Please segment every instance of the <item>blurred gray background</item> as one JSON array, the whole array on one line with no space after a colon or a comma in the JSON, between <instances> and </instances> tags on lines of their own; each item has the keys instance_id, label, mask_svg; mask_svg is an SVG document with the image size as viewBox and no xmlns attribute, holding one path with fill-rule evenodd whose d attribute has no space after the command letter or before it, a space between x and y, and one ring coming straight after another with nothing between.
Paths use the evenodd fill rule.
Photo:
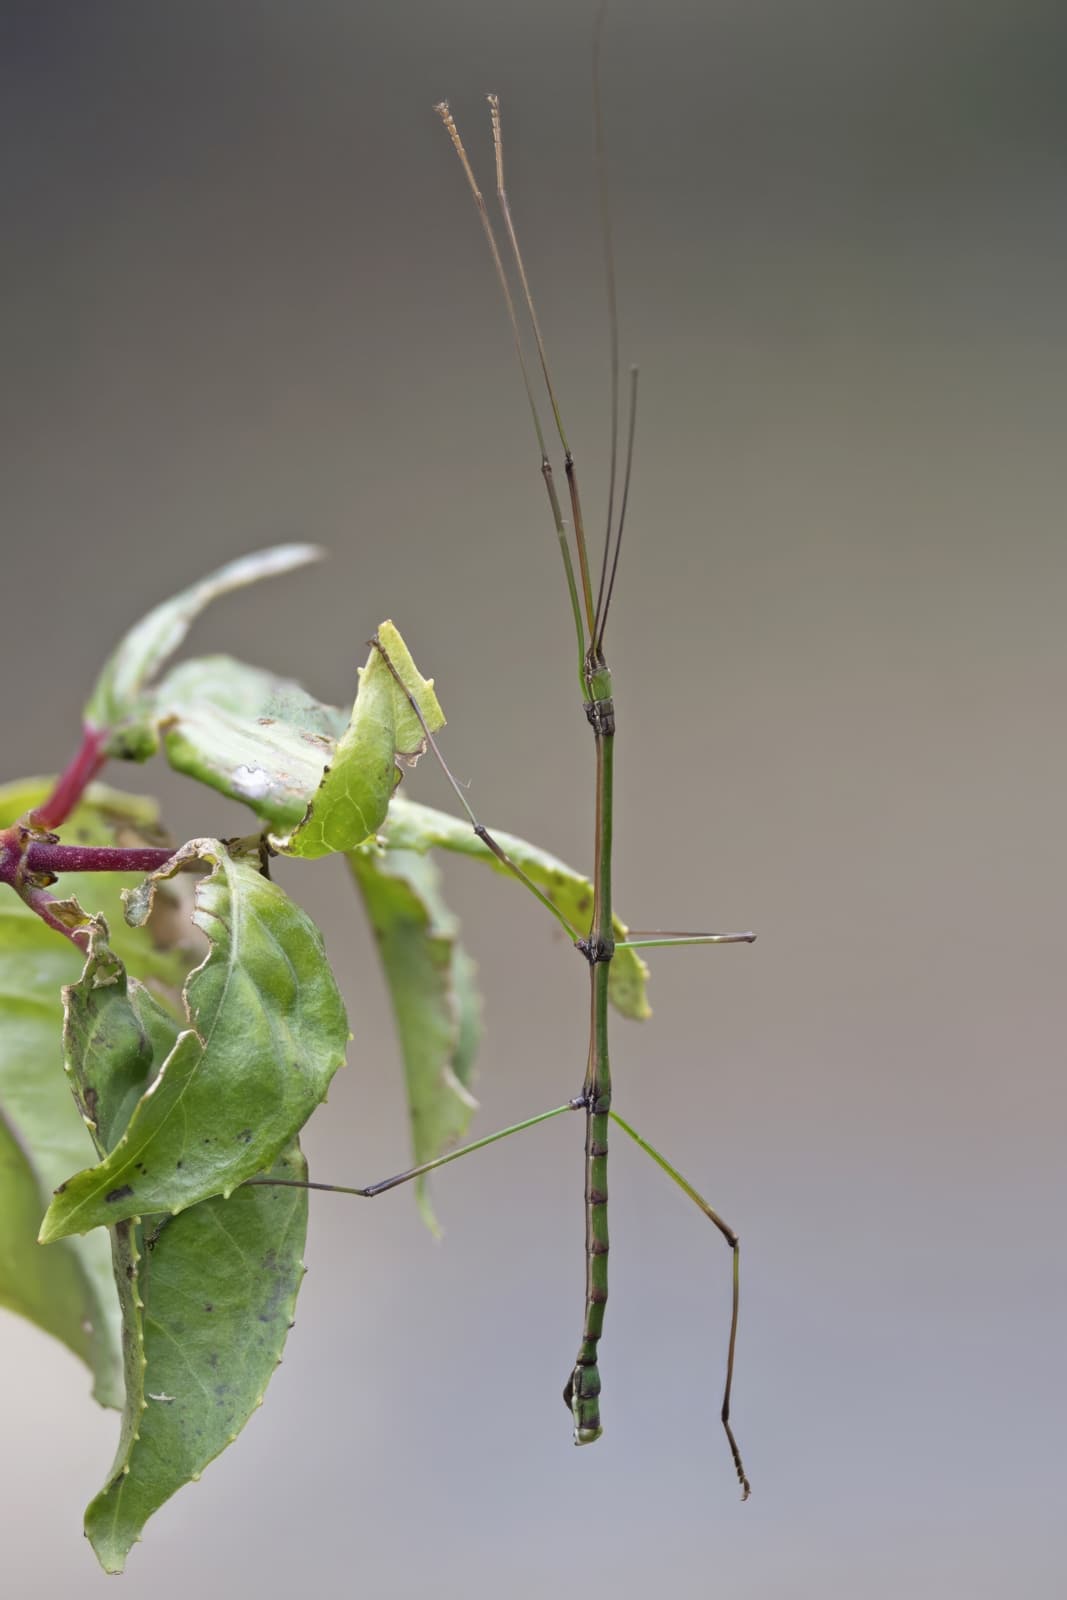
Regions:
<instances>
[{"instance_id":1,"label":"blurred gray background","mask_svg":"<svg viewBox=\"0 0 1067 1600\"><path fill-rule=\"evenodd\" d=\"M746 1255L735 1417L755 1490L742 1508L717 1423L730 1268L719 1238L637 1151L619 1147L613 1169L613 1290L603 1354L606 1436L576 1452L561 1397L582 1315L581 1126L567 1118L452 1168L434 1186L446 1239L431 1241L404 1192L374 1204L316 1196L298 1322L265 1404L235 1448L155 1517L122 1585L127 1597L210 1595L646 1596L1058 1597L1064 1590L1063 915L1067 576L1064 548L1065 10L1041 3L613 0L603 63L624 353L644 374L632 517L609 642L620 708L617 897L622 915L642 925L757 927L755 948L665 952L654 961L653 1022L616 1027L617 1103L739 1227ZM489 181L485 90L503 96L512 196L591 513L603 504L608 371L589 101L592 7L562 3L97 3L0 8L0 159L3 187L4 764L9 776L56 768L73 747L82 696L111 640L146 607L229 556L294 536L329 546L330 563L219 603L196 628L191 649L231 649L345 702L377 621L396 619L449 713L446 752L482 817L585 864L591 852L591 750L574 689L567 607L509 337L473 209L432 103L447 94ZM95 1410L73 1357L0 1314L4 1572L19 1597L104 1592L79 1520L111 1461L117 1419ZM488 996L479 1131L560 1102L580 1086L587 989L574 955L522 892L459 861L447 873ZM318 1177L364 1183L406 1164L407 1140L394 1035L374 954L343 873L329 861L284 876L322 923L352 1011L351 1063L306 1139ZM119 770L118 783L161 786L178 835L235 830L239 812L163 771ZM424 763L407 792L450 807L443 781Z\"/></svg>"}]
</instances>

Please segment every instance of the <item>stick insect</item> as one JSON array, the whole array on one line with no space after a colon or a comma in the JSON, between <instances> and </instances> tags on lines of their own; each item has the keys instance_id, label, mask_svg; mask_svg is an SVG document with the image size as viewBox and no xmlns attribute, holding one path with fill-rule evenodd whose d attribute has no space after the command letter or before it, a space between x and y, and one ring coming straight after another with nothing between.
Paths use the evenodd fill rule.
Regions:
<instances>
[{"instance_id":1,"label":"stick insect","mask_svg":"<svg viewBox=\"0 0 1067 1600\"><path fill-rule=\"evenodd\" d=\"M752 942L752 933L630 932L613 916L614 757L617 716L606 645L630 495L637 399L637 371L630 376L628 425L621 441L618 323L594 46L594 98L610 335L611 447L603 551L591 562L577 476L507 195L500 101L488 97L501 231L495 228L448 104L436 108L477 208L511 326L570 603L580 700L594 743L595 855L589 880L479 820L437 747L443 711L392 622L381 623L350 715L317 701L298 684L225 656L167 664L193 619L215 596L315 558L314 548L291 544L237 558L154 608L120 639L88 694L79 749L57 781L5 784L0 807L0 882L22 901L2 931L7 1007L2 1013L0 1164L18 1204L0 1208L0 1298L58 1337L91 1368L97 1397L124 1413L108 1479L86 1507L85 1530L105 1571L121 1571L149 1516L237 1437L280 1359L302 1275L307 1197L265 1189L329 1189L372 1198L568 1111L583 1114L585 1287L580 1341L562 1390L577 1446L602 1435L599 1355L608 1298L608 1160L613 1127L641 1148L719 1231L732 1253L732 1300L721 1416L743 1497L750 1489L729 1418L740 1300L738 1236L665 1156L613 1108L608 1002L642 1015L644 968L635 950L674 945ZM466 1086L477 1028L469 961L450 936L426 930L439 919L411 853L439 845L483 858L519 879L564 928L588 976L589 1032L584 1076L570 1100L457 1149L449 1147L472 1106ZM301 907L268 879L271 856L311 859L343 852L365 901L392 990L407 1071L416 1166L362 1189L307 1181L297 1139L346 1055L348 1019L318 931ZM110 758L142 761L162 748L174 768L249 806L265 826L241 839L194 838L178 848L161 836L155 800L86 788ZM396 800L397 762L412 763L428 748L439 761L469 822ZM201 961L171 926L159 942L141 937L164 884L187 871L196 876L186 908L208 944ZM148 874L123 896L114 884L91 909L47 893L60 874ZM392 942L385 894L399 883L406 921L418 931ZM556 479L537 400L542 382L563 461ZM96 1244L66 1244L41 1267L35 1248L85 1236ZM68 1086L53 1071L56 1013ZM448 983L437 985L437 949L449 946ZM408 1050L410 1018L432 1044ZM409 853L395 873L384 865L388 849ZM423 1087L449 1094L446 1116ZM58 837L71 820L77 843Z\"/></svg>"},{"instance_id":2,"label":"stick insect","mask_svg":"<svg viewBox=\"0 0 1067 1600\"><path fill-rule=\"evenodd\" d=\"M562 924L589 972L590 1018L588 1053L582 1088L569 1101L362 1189L314 1182L307 1187L368 1197L377 1196L513 1135L572 1111L584 1112L585 1304L579 1348L563 1391L576 1445L591 1444L601 1436L599 1351L608 1296L608 1150L611 1125L633 1140L718 1229L732 1253L732 1302L721 1419L744 1500L750 1487L729 1417L738 1326L740 1253L738 1236L672 1163L613 1108L608 1029L608 977L617 949L754 942L755 934L647 931L617 942L613 926L612 883L614 751L617 715L604 644L617 575L631 481L637 401L637 368L631 370L625 451L620 468L620 399L618 319L597 68L599 22L594 57L594 105L610 336L611 400L610 474L604 539L595 588L574 458L566 434L505 186L502 121L498 96L488 95L498 203L506 246L529 327L562 456L570 514L569 529L562 508L521 331L520 314L493 223L447 101L434 108L449 135L477 209L504 300L537 443L541 473L560 550L576 635L578 676L584 713L593 736L595 753L594 901L589 929L578 930L508 854L477 817L446 762L414 696L406 689L380 640L373 641L419 718L427 741L480 840Z\"/></svg>"}]
</instances>

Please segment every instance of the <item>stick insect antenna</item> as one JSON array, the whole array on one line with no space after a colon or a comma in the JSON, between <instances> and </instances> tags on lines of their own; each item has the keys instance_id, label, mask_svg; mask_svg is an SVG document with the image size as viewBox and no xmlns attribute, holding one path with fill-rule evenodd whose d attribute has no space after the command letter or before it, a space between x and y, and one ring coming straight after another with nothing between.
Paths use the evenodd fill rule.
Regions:
<instances>
[{"instance_id":1,"label":"stick insect antenna","mask_svg":"<svg viewBox=\"0 0 1067 1600\"><path fill-rule=\"evenodd\" d=\"M511 214L504 178L502 130L499 99L498 95L490 94L486 96L490 109L495 164L497 197L513 257L522 287L535 340L542 372L560 442L566 456L572 455L564 428L560 409L548 367L543 338Z\"/></svg>"},{"instance_id":2,"label":"stick insect antenna","mask_svg":"<svg viewBox=\"0 0 1067 1600\"><path fill-rule=\"evenodd\" d=\"M611 545L617 477L619 422L619 339L616 280L606 157L606 143L602 110L600 68L603 28L606 11L606 0L602 0L595 19L592 58L592 95L595 151L609 335L610 370L610 463L608 500L603 551L591 644L592 656L598 657L601 650L607 609L604 600Z\"/></svg>"},{"instance_id":3,"label":"stick insect antenna","mask_svg":"<svg viewBox=\"0 0 1067 1600\"><path fill-rule=\"evenodd\" d=\"M509 315L515 349L519 362L528 403L541 455L547 456L544 436L523 347L516 309L485 201L476 179L449 105L446 99L437 104L434 108L447 129L461 164L477 208Z\"/></svg>"},{"instance_id":4,"label":"stick insect antenna","mask_svg":"<svg viewBox=\"0 0 1067 1600\"><path fill-rule=\"evenodd\" d=\"M543 338L511 214L504 178L502 128L498 95L491 94L487 97L490 108L496 169L497 196L514 261L522 287L544 379L564 456L584 603L591 641L595 628L593 603L583 516L575 464L562 421L561 413L549 372Z\"/></svg>"},{"instance_id":5,"label":"stick insect antenna","mask_svg":"<svg viewBox=\"0 0 1067 1600\"><path fill-rule=\"evenodd\" d=\"M486 205L447 100L443 100L434 107L448 132L475 202L505 302L540 455L540 467L560 548L577 636L580 680L584 669L585 635L581 607L563 517L524 351L516 308ZM582 579L590 631L592 631L592 611L587 572ZM555 418L563 438L554 394L549 383L549 392ZM545 370L543 349L540 349L540 334L534 317L534 327L540 350L542 369ZM522 274L527 301L532 311L532 303ZM498 128L499 116L497 110L493 127ZM517 255L513 232L512 243ZM496 97L490 96L491 106Z\"/></svg>"},{"instance_id":6,"label":"stick insect antenna","mask_svg":"<svg viewBox=\"0 0 1067 1600\"><path fill-rule=\"evenodd\" d=\"M623 489L609 577L605 594L603 587L604 574L607 569L608 544L606 537L604 566L601 577L601 591L604 599L598 601L593 641L593 653L598 659L603 655L603 638L614 589L617 572L630 489L633 460L637 410L638 368L633 366L630 371L630 393L627 450L623 483Z\"/></svg>"}]
</instances>

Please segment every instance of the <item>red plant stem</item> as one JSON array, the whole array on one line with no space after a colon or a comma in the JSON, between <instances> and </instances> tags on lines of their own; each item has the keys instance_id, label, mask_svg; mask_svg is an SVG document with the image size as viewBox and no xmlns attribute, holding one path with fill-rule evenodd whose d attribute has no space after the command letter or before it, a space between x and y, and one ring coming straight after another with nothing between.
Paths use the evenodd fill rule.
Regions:
<instances>
[{"instance_id":1,"label":"red plant stem","mask_svg":"<svg viewBox=\"0 0 1067 1600\"><path fill-rule=\"evenodd\" d=\"M167 847L122 848L118 847L85 847L31 840L25 847L22 857L23 871L30 874L76 872L153 872L167 862L175 852Z\"/></svg>"},{"instance_id":2,"label":"red plant stem","mask_svg":"<svg viewBox=\"0 0 1067 1600\"><path fill-rule=\"evenodd\" d=\"M18 824L0 831L0 883L8 884L47 925L83 950L89 935L88 926L75 915L48 893L45 885L64 872L152 872L161 867L171 858L173 851L166 847L137 848L74 846L59 844L54 837L40 837L23 825Z\"/></svg>"},{"instance_id":3,"label":"red plant stem","mask_svg":"<svg viewBox=\"0 0 1067 1600\"><path fill-rule=\"evenodd\" d=\"M81 798L86 788L108 759L105 747L107 736L105 732L87 725L83 729L82 742L74 757L57 779L49 796L29 816L34 825L49 831L56 829L66 820Z\"/></svg>"}]
</instances>

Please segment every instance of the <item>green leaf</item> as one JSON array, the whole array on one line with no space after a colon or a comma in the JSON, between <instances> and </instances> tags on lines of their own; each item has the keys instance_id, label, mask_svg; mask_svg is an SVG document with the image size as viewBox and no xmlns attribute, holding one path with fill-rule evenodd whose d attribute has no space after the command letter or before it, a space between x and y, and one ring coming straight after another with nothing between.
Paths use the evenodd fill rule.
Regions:
<instances>
[{"instance_id":1,"label":"green leaf","mask_svg":"<svg viewBox=\"0 0 1067 1600\"><path fill-rule=\"evenodd\" d=\"M172 766L249 806L276 830L271 845L285 853L309 858L356 847L376 832L400 775L397 759L412 765L425 746L424 730L378 649L372 648L350 716L316 700L296 683L224 656L197 659L180 665L164 677L152 692L153 722ZM422 678L394 625L383 622L377 636L406 688L416 697L431 732L444 724L431 681Z\"/></svg>"},{"instance_id":2,"label":"green leaf","mask_svg":"<svg viewBox=\"0 0 1067 1600\"><path fill-rule=\"evenodd\" d=\"M240 1187L228 1200L217 1196L172 1218L147 1219L143 1231L127 1220L111 1230L127 1340L127 1395L118 1451L106 1484L86 1509L85 1531L105 1572L120 1572L147 1519L185 1483L199 1478L205 1466L228 1446L263 1400L265 1388L281 1356L304 1271L302 1259L307 1223L307 1189L257 1185ZM271 1175L296 1183L307 1180L307 1166L295 1142L272 1167Z\"/></svg>"},{"instance_id":3,"label":"green leaf","mask_svg":"<svg viewBox=\"0 0 1067 1600\"><path fill-rule=\"evenodd\" d=\"M194 861L208 861L213 871L196 886L194 921L211 942L207 957L188 977L183 993L187 1023L136 1107L121 1139L104 1161L75 1175L55 1194L39 1235L44 1242L155 1211L177 1212L216 1193L227 1197L243 1180L269 1167L323 1099L333 1074L343 1062L348 1033L343 1004L327 962L321 936L308 916L248 861L231 858L217 841L195 839L127 898L129 918L137 925L149 915L158 884Z\"/></svg>"},{"instance_id":4,"label":"green leaf","mask_svg":"<svg viewBox=\"0 0 1067 1600\"><path fill-rule=\"evenodd\" d=\"M155 717L162 734L165 753L172 767L250 806L257 815L275 827L293 827L301 821L348 720L344 712L315 701L298 684L222 655L185 661L165 676L155 690Z\"/></svg>"},{"instance_id":5,"label":"green leaf","mask_svg":"<svg viewBox=\"0 0 1067 1600\"><path fill-rule=\"evenodd\" d=\"M119 1317L107 1240L101 1235L66 1241L44 1251L37 1242L38 1225L52 1191L67 1175L93 1157L93 1145L72 1098L62 1062L62 986L79 978L83 959L75 947L48 927L11 892L0 895L0 1301L64 1342L91 1368L96 1400L118 1408L122 1403ZM178 989L188 963L188 953L156 947L146 931L127 928L122 920L120 889L139 880L135 876L64 874L63 889L110 917L119 927L118 946L157 982ZM61 832L66 842L100 845L159 838L156 803L93 784ZM8 826L41 803L52 788L51 779L29 779L0 788L0 827Z\"/></svg>"},{"instance_id":6,"label":"green leaf","mask_svg":"<svg viewBox=\"0 0 1067 1600\"><path fill-rule=\"evenodd\" d=\"M396 680L380 650L374 646L360 675L359 688L348 727L341 738L299 825L287 835L271 835L271 845L280 852L308 859L357 847L377 832L385 818L391 795L400 778L399 759L412 766L425 748L426 734L408 699L408 692L416 699L430 734L442 727L445 719L433 691L433 681L422 678L393 623L385 621L375 635L401 682Z\"/></svg>"},{"instance_id":7,"label":"green leaf","mask_svg":"<svg viewBox=\"0 0 1067 1600\"><path fill-rule=\"evenodd\" d=\"M284 573L318 558L321 552L314 546L293 544L255 552L231 562L154 608L129 631L101 671L83 714L88 727L111 731L108 754L144 760L156 749L156 738L145 697L150 681L163 662L179 647L196 617L213 599L266 577Z\"/></svg>"},{"instance_id":8,"label":"green leaf","mask_svg":"<svg viewBox=\"0 0 1067 1600\"><path fill-rule=\"evenodd\" d=\"M125 1402L117 1456L104 1488L86 1510L86 1531L105 1570L117 1573L149 1516L233 1440L260 1401L284 1345L301 1279L307 1212L306 1189L258 1184L239 1188L229 1201L216 1196L179 1214L124 1220L109 1230L123 1331ZM180 1027L109 950L104 922L94 919L83 975L65 990L65 1064L101 1155L121 1140L128 1112L155 1077L157 1064L174 1049ZM295 1141L278 1159L270 1174L292 1184L306 1182L307 1168ZM37 1254L47 1260L63 1251L63 1244Z\"/></svg>"},{"instance_id":9,"label":"green leaf","mask_svg":"<svg viewBox=\"0 0 1067 1600\"><path fill-rule=\"evenodd\" d=\"M94 1296L94 1291L107 1287L102 1273L89 1279L85 1263L70 1249L42 1250L36 1237L44 1202L35 1167L21 1147L4 1114L0 1117L0 1303L60 1339L95 1372L97 1397L103 1404L121 1405L117 1344L108 1318Z\"/></svg>"},{"instance_id":10,"label":"green leaf","mask_svg":"<svg viewBox=\"0 0 1067 1600\"><path fill-rule=\"evenodd\" d=\"M458 921L440 898L440 875L432 860L413 851L396 850L385 854L371 849L348 855L349 866L362 893L390 989L403 1058L412 1134L414 1166L441 1155L465 1133L477 1104L469 1090L481 1028L480 1001L473 982L474 963L458 942ZM425 1222L436 1233L436 1223L423 1180L416 1181L417 1199Z\"/></svg>"},{"instance_id":11,"label":"green leaf","mask_svg":"<svg viewBox=\"0 0 1067 1600\"><path fill-rule=\"evenodd\" d=\"M385 849L424 852L436 846L470 856L517 882L512 873L475 835L468 822L396 795L390 807L388 820L378 833ZM578 928L588 925L593 902L593 883L554 856L516 836L494 829L493 836L505 851ZM617 949L610 966L609 995L618 1012L637 1021L647 1019L652 1013L646 997L647 966L634 949ZM617 916L614 920L616 938L625 939L628 929Z\"/></svg>"},{"instance_id":12,"label":"green leaf","mask_svg":"<svg viewBox=\"0 0 1067 1600\"><path fill-rule=\"evenodd\" d=\"M88 950L80 980L64 988L63 1063L77 1106L100 1155L110 1154L121 1138L136 1107L178 1038L178 1020L161 1006L143 984L127 977L125 966L109 947L107 923L99 917L90 920Z\"/></svg>"}]
</instances>

